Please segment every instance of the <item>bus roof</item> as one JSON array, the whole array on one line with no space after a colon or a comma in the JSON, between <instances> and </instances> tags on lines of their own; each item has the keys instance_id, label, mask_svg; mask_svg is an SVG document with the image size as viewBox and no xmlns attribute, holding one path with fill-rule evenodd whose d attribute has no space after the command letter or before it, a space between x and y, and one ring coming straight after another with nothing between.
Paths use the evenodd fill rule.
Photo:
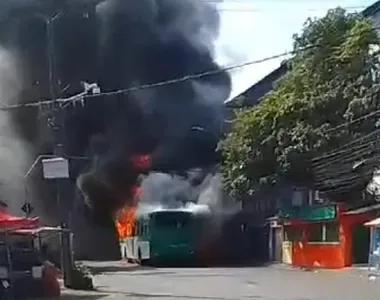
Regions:
<instances>
[{"instance_id":1,"label":"bus roof","mask_svg":"<svg viewBox=\"0 0 380 300\"><path fill-rule=\"evenodd\" d=\"M210 212L210 210L208 206L199 205L195 205L193 206L177 208L161 208L150 212L146 215L154 215L164 213L179 213L198 214L209 214Z\"/></svg>"}]
</instances>

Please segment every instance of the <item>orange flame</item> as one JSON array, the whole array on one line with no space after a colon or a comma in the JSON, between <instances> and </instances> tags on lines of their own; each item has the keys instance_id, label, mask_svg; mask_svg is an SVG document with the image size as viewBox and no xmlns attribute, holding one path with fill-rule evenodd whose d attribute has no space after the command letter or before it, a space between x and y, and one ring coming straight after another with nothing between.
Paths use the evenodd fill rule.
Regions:
<instances>
[{"instance_id":1,"label":"orange flame","mask_svg":"<svg viewBox=\"0 0 380 300\"><path fill-rule=\"evenodd\" d=\"M126 206L119 211L115 222L116 227L119 237L120 238L124 238L132 236L133 234L134 229L135 225L135 219L137 207L137 203L140 195L142 194L142 190L141 188L137 186L133 186L131 190L133 199L134 200L132 204L133 205Z\"/></svg>"},{"instance_id":2,"label":"orange flame","mask_svg":"<svg viewBox=\"0 0 380 300\"><path fill-rule=\"evenodd\" d=\"M133 235L134 228L134 224L136 212L136 207L134 206L132 207L126 207L120 210L117 218L115 224L116 222L116 227L119 237L120 238L124 238L129 237Z\"/></svg>"}]
</instances>

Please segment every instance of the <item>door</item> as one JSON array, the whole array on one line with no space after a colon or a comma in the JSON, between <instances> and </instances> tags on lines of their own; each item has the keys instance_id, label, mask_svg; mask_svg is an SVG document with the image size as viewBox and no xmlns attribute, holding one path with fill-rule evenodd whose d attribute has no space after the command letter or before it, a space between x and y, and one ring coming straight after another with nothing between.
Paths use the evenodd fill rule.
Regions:
<instances>
[{"instance_id":1,"label":"door","mask_svg":"<svg viewBox=\"0 0 380 300\"><path fill-rule=\"evenodd\" d=\"M140 241L139 244L139 249L140 253L138 254L139 258L145 260L150 259L150 245L149 241Z\"/></svg>"},{"instance_id":2,"label":"door","mask_svg":"<svg viewBox=\"0 0 380 300\"><path fill-rule=\"evenodd\" d=\"M149 225L149 221L148 219L144 219L141 223L138 241L137 242L138 245L137 254L138 259L144 260L148 260L150 257L150 241L149 243L150 238Z\"/></svg>"},{"instance_id":3,"label":"door","mask_svg":"<svg viewBox=\"0 0 380 300\"><path fill-rule=\"evenodd\" d=\"M288 242L283 242L282 247L282 261L284 264L288 264L291 265L292 263L292 242L286 241Z\"/></svg>"},{"instance_id":4,"label":"door","mask_svg":"<svg viewBox=\"0 0 380 300\"><path fill-rule=\"evenodd\" d=\"M370 229L361 224L354 226L352 233L352 260L353 264L364 264L368 262L369 249L370 245Z\"/></svg>"},{"instance_id":5,"label":"door","mask_svg":"<svg viewBox=\"0 0 380 300\"><path fill-rule=\"evenodd\" d=\"M283 235L282 229L281 227L278 227L274 228L274 235L273 233L274 238L274 242L273 246L274 252L274 261L279 262L283 261L282 260L282 253Z\"/></svg>"},{"instance_id":6,"label":"door","mask_svg":"<svg viewBox=\"0 0 380 300\"><path fill-rule=\"evenodd\" d=\"M126 240L126 253L127 259L133 259L131 260L137 259L137 242L138 238L134 236L130 237L129 236Z\"/></svg>"}]
</instances>

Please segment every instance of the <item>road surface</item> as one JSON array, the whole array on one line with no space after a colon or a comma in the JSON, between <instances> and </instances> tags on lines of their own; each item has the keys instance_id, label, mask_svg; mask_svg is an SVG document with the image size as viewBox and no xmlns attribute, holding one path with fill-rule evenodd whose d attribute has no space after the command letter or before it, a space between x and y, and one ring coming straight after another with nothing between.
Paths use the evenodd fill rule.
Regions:
<instances>
[{"instance_id":1,"label":"road surface","mask_svg":"<svg viewBox=\"0 0 380 300\"><path fill-rule=\"evenodd\" d=\"M93 279L97 290L91 293L85 292L80 293L64 291L63 300L120 300L124 299L133 300L278 300L335 300L339 299L350 300L380 300L380 281L370 281L365 271L352 270L340 271L322 271L314 272L291 269L280 266L239 268L153 268L121 265L121 263L98 263L91 266L95 274Z\"/></svg>"}]
</instances>

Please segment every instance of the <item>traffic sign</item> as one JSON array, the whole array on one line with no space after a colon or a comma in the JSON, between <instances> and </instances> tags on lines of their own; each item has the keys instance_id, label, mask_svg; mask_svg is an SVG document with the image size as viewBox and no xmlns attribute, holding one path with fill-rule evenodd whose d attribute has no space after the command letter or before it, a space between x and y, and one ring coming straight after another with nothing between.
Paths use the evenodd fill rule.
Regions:
<instances>
[{"instance_id":1,"label":"traffic sign","mask_svg":"<svg viewBox=\"0 0 380 300\"><path fill-rule=\"evenodd\" d=\"M31 214L34 209L32 205L29 203L25 203L21 208L21 209L27 216Z\"/></svg>"}]
</instances>

